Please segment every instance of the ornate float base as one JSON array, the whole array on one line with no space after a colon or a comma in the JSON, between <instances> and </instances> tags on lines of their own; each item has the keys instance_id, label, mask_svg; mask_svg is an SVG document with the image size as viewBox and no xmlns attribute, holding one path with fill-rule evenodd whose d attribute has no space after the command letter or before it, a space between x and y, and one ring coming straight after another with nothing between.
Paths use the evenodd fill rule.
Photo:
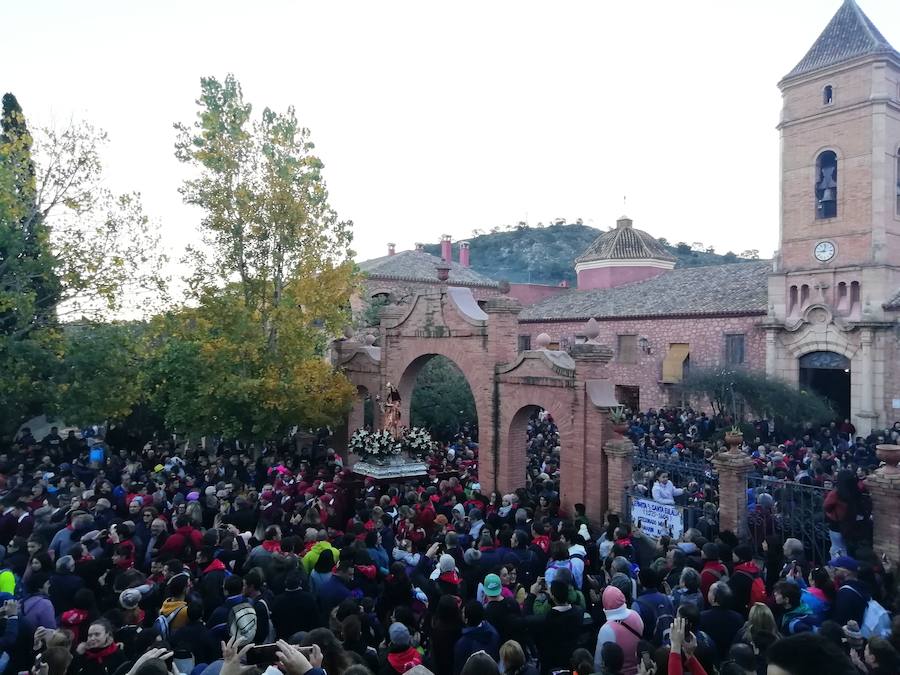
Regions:
<instances>
[{"instance_id":1,"label":"ornate float base","mask_svg":"<svg viewBox=\"0 0 900 675\"><path fill-rule=\"evenodd\" d=\"M387 462L367 461L360 461L353 465L351 469L353 473L378 480L392 480L427 476L428 468L424 462L400 458L393 458Z\"/></svg>"}]
</instances>

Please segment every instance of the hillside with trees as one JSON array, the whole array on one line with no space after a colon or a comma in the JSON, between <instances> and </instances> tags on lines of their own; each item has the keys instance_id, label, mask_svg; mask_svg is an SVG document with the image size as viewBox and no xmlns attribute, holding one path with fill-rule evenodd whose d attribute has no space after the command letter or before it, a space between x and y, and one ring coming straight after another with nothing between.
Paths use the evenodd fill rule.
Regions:
<instances>
[{"instance_id":1,"label":"hillside with trees","mask_svg":"<svg viewBox=\"0 0 900 675\"><path fill-rule=\"evenodd\" d=\"M469 240L471 266L475 271L499 280L524 283L557 284L564 280L575 286L574 261L603 231L580 223L568 224L559 219L553 224L532 226L522 223L512 226L491 228L487 233L477 229ZM750 250L737 254L731 251L720 254L712 247L699 242L688 243L684 242L671 243L662 237L657 237L677 259L676 267L689 267L724 264L759 258L758 250ZM440 244L425 245L426 252L440 256ZM453 259L458 260L458 242L453 243Z\"/></svg>"}]
</instances>

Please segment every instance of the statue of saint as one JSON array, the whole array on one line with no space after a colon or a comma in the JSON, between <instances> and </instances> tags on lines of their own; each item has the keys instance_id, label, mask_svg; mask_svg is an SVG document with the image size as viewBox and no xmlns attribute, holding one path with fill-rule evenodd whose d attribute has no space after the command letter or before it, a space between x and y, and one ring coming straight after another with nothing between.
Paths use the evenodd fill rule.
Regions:
<instances>
[{"instance_id":1,"label":"statue of saint","mask_svg":"<svg viewBox=\"0 0 900 675\"><path fill-rule=\"evenodd\" d=\"M380 407L384 416L384 429L390 432L395 439L401 438L401 398L399 393L395 387L389 382L386 387L387 392L386 399L380 401Z\"/></svg>"}]
</instances>

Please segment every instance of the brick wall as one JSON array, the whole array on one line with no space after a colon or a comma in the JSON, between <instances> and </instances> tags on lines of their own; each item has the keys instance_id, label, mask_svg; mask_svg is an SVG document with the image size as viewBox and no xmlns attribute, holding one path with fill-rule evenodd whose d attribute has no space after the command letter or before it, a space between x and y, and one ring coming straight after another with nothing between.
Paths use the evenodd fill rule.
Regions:
<instances>
[{"instance_id":1,"label":"brick wall","mask_svg":"<svg viewBox=\"0 0 900 675\"><path fill-rule=\"evenodd\" d=\"M647 337L650 355L638 350L637 364L620 363L616 355L606 368L609 376L616 385L636 386L640 388L640 405L643 410L668 404L669 386L660 384L663 360L671 343L690 343L690 365L705 367L725 364L726 334L745 334L745 365L750 368L765 371L765 336L758 326L764 316L747 316L743 317L717 317L669 318L599 321L600 334L596 341L617 349L617 335L631 334ZM585 322L551 322L541 323L519 322L519 335L530 335L534 345L536 335L547 332L553 341L559 341L561 346L584 332Z\"/></svg>"}]
</instances>

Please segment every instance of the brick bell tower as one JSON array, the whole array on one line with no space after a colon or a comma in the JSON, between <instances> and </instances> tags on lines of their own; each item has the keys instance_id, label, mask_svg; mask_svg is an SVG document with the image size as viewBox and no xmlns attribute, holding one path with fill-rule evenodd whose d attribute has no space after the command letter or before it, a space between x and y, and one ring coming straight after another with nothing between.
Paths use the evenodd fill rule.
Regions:
<instances>
[{"instance_id":1,"label":"brick bell tower","mask_svg":"<svg viewBox=\"0 0 900 675\"><path fill-rule=\"evenodd\" d=\"M784 99L779 129L781 142L781 195L780 246L769 281L766 372L827 396L835 407L836 417L850 420L859 435L890 425L900 414L896 408L900 353L893 330L899 312L893 308L900 286L900 56L853 0L845 0L805 57L778 83Z\"/></svg>"}]
</instances>

